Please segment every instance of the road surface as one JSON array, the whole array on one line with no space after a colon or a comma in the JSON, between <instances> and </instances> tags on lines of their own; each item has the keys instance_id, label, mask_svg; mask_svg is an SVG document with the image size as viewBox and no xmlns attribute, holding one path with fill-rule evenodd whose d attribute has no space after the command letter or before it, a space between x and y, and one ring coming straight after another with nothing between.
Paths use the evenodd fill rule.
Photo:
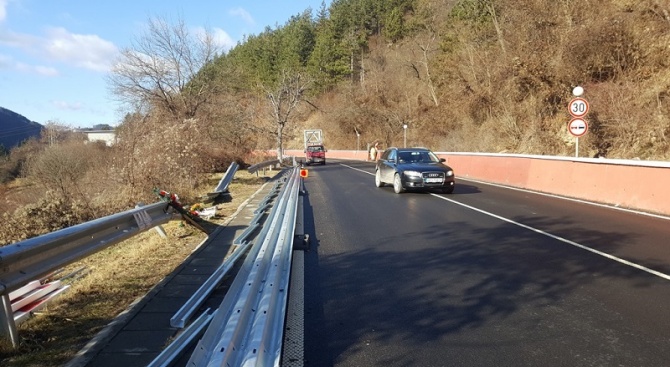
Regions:
<instances>
[{"instance_id":1,"label":"road surface","mask_svg":"<svg viewBox=\"0 0 670 367\"><path fill-rule=\"evenodd\" d=\"M330 160L326 166L309 167L309 176L305 180L305 225L312 245L305 258L305 366L670 366L670 264L670 220L517 190L457 179L456 191L451 195L418 193L394 194L391 187L375 188L372 163Z\"/></svg>"}]
</instances>

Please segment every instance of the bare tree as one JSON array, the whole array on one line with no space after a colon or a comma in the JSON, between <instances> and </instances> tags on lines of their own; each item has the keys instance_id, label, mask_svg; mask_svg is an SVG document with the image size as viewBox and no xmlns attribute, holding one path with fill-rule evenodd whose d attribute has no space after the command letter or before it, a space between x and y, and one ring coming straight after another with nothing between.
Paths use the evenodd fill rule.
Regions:
<instances>
[{"instance_id":1,"label":"bare tree","mask_svg":"<svg viewBox=\"0 0 670 367\"><path fill-rule=\"evenodd\" d=\"M278 159L282 159L283 153L283 132L284 128L288 122L291 114L302 100L304 92L306 91L310 83L309 79L300 72L290 72L283 69L278 84L274 90L261 86L265 93L270 103L272 117L277 126L277 155Z\"/></svg>"},{"instance_id":2,"label":"bare tree","mask_svg":"<svg viewBox=\"0 0 670 367\"><path fill-rule=\"evenodd\" d=\"M437 51L437 47L435 46L437 34L432 32L426 36L425 40L418 40L417 45L421 52L420 58L418 62L424 70L424 78L421 78L417 66L412 63L412 68L416 71L417 77L421 79L428 89L430 96L435 106L439 106L439 100L436 91L436 87L431 74L430 63L431 54Z\"/></svg>"},{"instance_id":3,"label":"bare tree","mask_svg":"<svg viewBox=\"0 0 670 367\"><path fill-rule=\"evenodd\" d=\"M419 51L417 56L412 49L412 59L408 62L417 77L427 88L434 105L438 107L440 103L437 93L437 88L431 70L431 60L435 54L439 52L439 41L441 38L440 30L444 21L443 16L443 12L439 11L440 7L445 6L451 6L447 0L444 4L440 4L430 1L420 1L417 6L417 19L414 20L415 26L421 32L414 38L414 42Z\"/></svg>"},{"instance_id":4,"label":"bare tree","mask_svg":"<svg viewBox=\"0 0 670 367\"><path fill-rule=\"evenodd\" d=\"M494 5L490 2L486 2L486 8L490 15L497 34L502 53L505 55L507 51L506 52L505 40L504 40L502 28L500 24L499 18L497 14Z\"/></svg>"},{"instance_id":5,"label":"bare tree","mask_svg":"<svg viewBox=\"0 0 670 367\"><path fill-rule=\"evenodd\" d=\"M177 118L189 118L194 117L199 107L211 97L212 92L211 81L204 78L197 78L199 71L215 57L218 51L211 33L207 31L195 35L189 32L181 18L174 24L169 24L165 19L151 18L145 33L133 41L131 47L122 50L120 57L115 64L108 79L111 91L122 101L136 107L163 107Z\"/></svg>"},{"instance_id":6,"label":"bare tree","mask_svg":"<svg viewBox=\"0 0 670 367\"><path fill-rule=\"evenodd\" d=\"M58 144L77 137L78 136L82 139L84 137L76 133L73 128L67 125L57 121L49 120L45 124L40 137L41 141L46 144L50 146Z\"/></svg>"}]
</instances>

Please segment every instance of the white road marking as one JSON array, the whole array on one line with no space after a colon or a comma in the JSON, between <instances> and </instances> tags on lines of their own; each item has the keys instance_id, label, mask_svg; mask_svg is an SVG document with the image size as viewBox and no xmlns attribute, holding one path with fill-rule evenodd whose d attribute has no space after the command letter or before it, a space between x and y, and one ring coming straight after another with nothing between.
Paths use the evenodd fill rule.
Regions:
<instances>
[{"instance_id":1,"label":"white road marking","mask_svg":"<svg viewBox=\"0 0 670 367\"><path fill-rule=\"evenodd\" d=\"M354 170L364 173L374 176L374 173L371 173L367 171L357 168L344 164L340 163L340 165L351 169Z\"/></svg>"},{"instance_id":2,"label":"white road marking","mask_svg":"<svg viewBox=\"0 0 670 367\"><path fill-rule=\"evenodd\" d=\"M477 212L490 216L500 220L540 234L590 252L620 263L643 271L670 281L670 275L662 273L646 267L598 250L586 246L559 236L538 229L512 220L474 207L436 194L430 193L430 195Z\"/></svg>"},{"instance_id":3,"label":"white road marking","mask_svg":"<svg viewBox=\"0 0 670 367\"><path fill-rule=\"evenodd\" d=\"M534 232L551 238L592 253L651 274L670 281L670 275L663 273L615 256L586 246L570 240L512 220L495 214L448 198L434 193L428 193L431 195L438 198L463 207L492 217ZM371 175L375 175L369 172L343 164L340 165ZM545 195L561 199L567 199L561 196L545 194ZM535 193L537 193L529 190L514 188L513 189ZM511 187L500 185L493 185L505 188ZM582 202L581 200L570 199L573 201ZM612 208L611 206L602 205L603 207ZM663 219L669 219L666 217L659 217ZM582 203L593 204L585 201ZM489 185L489 183L481 182L481 183ZM473 180L468 181L479 182Z\"/></svg>"}]
</instances>

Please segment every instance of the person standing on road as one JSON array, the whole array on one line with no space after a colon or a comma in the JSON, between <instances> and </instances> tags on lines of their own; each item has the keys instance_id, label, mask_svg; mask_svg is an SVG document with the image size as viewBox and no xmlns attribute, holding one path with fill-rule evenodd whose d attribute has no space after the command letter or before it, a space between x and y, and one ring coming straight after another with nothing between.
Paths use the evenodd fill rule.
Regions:
<instances>
[{"instance_id":1,"label":"person standing on road","mask_svg":"<svg viewBox=\"0 0 670 367\"><path fill-rule=\"evenodd\" d=\"M370 153L370 160L372 161L376 161L379 150L379 143L377 142L376 141L372 147L371 146Z\"/></svg>"}]
</instances>

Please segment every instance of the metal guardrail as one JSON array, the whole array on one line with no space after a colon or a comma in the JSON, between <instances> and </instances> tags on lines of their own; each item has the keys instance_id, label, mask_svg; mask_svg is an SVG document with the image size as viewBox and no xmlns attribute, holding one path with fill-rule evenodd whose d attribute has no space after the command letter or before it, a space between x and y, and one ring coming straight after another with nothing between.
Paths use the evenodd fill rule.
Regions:
<instances>
[{"instance_id":1,"label":"metal guardrail","mask_svg":"<svg viewBox=\"0 0 670 367\"><path fill-rule=\"evenodd\" d=\"M249 173L255 173L261 169L265 170L266 168L270 167L284 164L285 165L294 167L298 165L298 163L295 156L288 156L284 155L282 160L277 159L269 160L259 163L255 164L251 166L247 169Z\"/></svg>"},{"instance_id":2,"label":"metal guardrail","mask_svg":"<svg viewBox=\"0 0 670 367\"><path fill-rule=\"evenodd\" d=\"M174 218L168 202L161 201L150 205L144 206L77 225L9 245L0 248L0 336L10 339L15 348L20 342L13 313L9 293L33 281L41 278L61 268L152 228L165 223ZM230 182L236 170L229 168L221 182Z\"/></svg>"},{"instance_id":3,"label":"metal guardrail","mask_svg":"<svg viewBox=\"0 0 670 367\"><path fill-rule=\"evenodd\" d=\"M233 161L229 166L226 172L215 189L214 193L215 192L221 193L228 192L228 187L231 182L235 174L239 167L239 164Z\"/></svg>"},{"instance_id":4,"label":"metal guardrail","mask_svg":"<svg viewBox=\"0 0 670 367\"><path fill-rule=\"evenodd\" d=\"M254 216L249 225L233 242L235 249L203 284L184 304L173 316L170 321L172 327L185 328L147 367L163 367L170 366L175 358L183 354L183 350L189 345L194 338L194 334L199 333L206 327L220 308L209 314L209 308L187 327L186 324L234 265L242 255L246 254L251 246L249 238L261 229L259 234L254 238L263 238L269 230L269 226L263 226L263 223L271 222L272 217L278 212L271 210L274 199L280 195L284 186L284 180L278 179L268 194L263 198L254 212Z\"/></svg>"},{"instance_id":5,"label":"metal guardrail","mask_svg":"<svg viewBox=\"0 0 670 367\"><path fill-rule=\"evenodd\" d=\"M173 361L177 359L183 352L184 347L192 342L202 331L209 323L215 315L217 311L210 313L208 308L180 334L151 362L146 367L167 367L173 364Z\"/></svg>"},{"instance_id":6,"label":"metal guardrail","mask_svg":"<svg viewBox=\"0 0 670 367\"><path fill-rule=\"evenodd\" d=\"M0 334L10 338L14 345L18 345L18 336L10 305L9 292L14 290L32 281L43 277L62 267L70 264L158 225L168 222L174 216L167 209L167 203L159 202L70 227L3 247L0 247L0 292L2 300L2 310L0 310Z\"/></svg>"},{"instance_id":7,"label":"metal guardrail","mask_svg":"<svg viewBox=\"0 0 670 367\"><path fill-rule=\"evenodd\" d=\"M255 164L251 166L247 169L249 173L255 173L260 170L269 167L279 165L281 162L277 159L272 159L274 160L269 160L259 163Z\"/></svg>"},{"instance_id":8,"label":"metal guardrail","mask_svg":"<svg viewBox=\"0 0 670 367\"><path fill-rule=\"evenodd\" d=\"M183 328L196 311L201 304L208 298L210 293L214 290L248 248L249 244L248 237L261 226L261 220L270 202L280 191L281 187L278 181L270 192L266 196L256 211L254 217L247 228L234 240L233 245L236 246L234 250L230 255L214 272L170 319L170 323L172 327Z\"/></svg>"},{"instance_id":9,"label":"metal guardrail","mask_svg":"<svg viewBox=\"0 0 670 367\"><path fill-rule=\"evenodd\" d=\"M270 216L256 240L205 333L189 360L188 366L222 365L233 366L251 365L278 366L280 360L283 330L288 294L288 288L301 178L297 167L293 167L285 185L271 211Z\"/></svg>"},{"instance_id":10,"label":"metal guardrail","mask_svg":"<svg viewBox=\"0 0 670 367\"><path fill-rule=\"evenodd\" d=\"M232 162L221 179L216 187L213 192L207 194L207 197L211 199L219 196L222 194L228 193L228 188L233 179L236 172L239 168L239 164L235 162Z\"/></svg>"},{"instance_id":11,"label":"metal guardrail","mask_svg":"<svg viewBox=\"0 0 670 367\"><path fill-rule=\"evenodd\" d=\"M0 293L5 294L14 290L31 281L42 277L62 267L103 249L110 245L124 240L138 233L169 221L173 215L166 211L167 205L164 201L130 210L70 227L9 245L0 248Z\"/></svg>"}]
</instances>

